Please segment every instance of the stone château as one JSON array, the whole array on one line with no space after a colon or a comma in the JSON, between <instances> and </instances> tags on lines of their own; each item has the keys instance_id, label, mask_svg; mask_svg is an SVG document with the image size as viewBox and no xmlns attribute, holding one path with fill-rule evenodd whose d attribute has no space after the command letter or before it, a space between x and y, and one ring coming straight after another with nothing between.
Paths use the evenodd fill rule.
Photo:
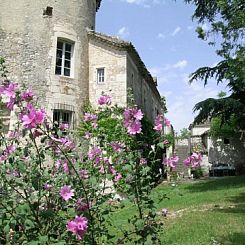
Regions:
<instances>
[{"instance_id":1,"label":"stone ch\u00e2teau","mask_svg":"<svg viewBox=\"0 0 245 245\"><path fill-rule=\"evenodd\" d=\"M0 0L0 55L5 59L8 71L8 78L13 81L24 83L34 91L42 105L53 120L65 122L75 125L79 120L79 116L85 103L90 101L93 106L102 92L111 96L114 103L125 107L128 102L128 88L132 89L136 104L141 108L151 121L161 110L161 103L156 81L148 71L134 46L130 43L117 38L95 32L95 18L101 4L101 0L74 0L70 1L64 0Z\"/></svg>"}]
</instances>

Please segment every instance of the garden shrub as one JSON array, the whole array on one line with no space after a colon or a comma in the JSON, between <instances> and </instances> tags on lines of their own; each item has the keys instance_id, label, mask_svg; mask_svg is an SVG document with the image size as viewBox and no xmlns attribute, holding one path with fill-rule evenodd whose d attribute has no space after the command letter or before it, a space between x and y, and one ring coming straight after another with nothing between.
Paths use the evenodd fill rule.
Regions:
<instances>
[{"instance_id":1,"label":"garden shrub","mask_svg":"<svg viewBox=\"0 0 245 245\"><path fill-rule=\"evenodd\" d=\"M48 118L44 109L40 109L35 102L34 95L30 90L24 89L16 83L10 82L4 78L0 86L0 100L5 102L8 110L16 114L18 120L14 128L8 134L0 133L0 175L1 179L0 188L0 244L75 244L122 244L127 242L137 244L158 244L158 233L161 228L161 224L158 219L154 202L151 198L150 193L156 181L151 177L157 174L156 166L161 162L157 159L160 152L159 143L162 136L150 130L153 126L143 119L142 111L134 106L127 108L120 108L111 105L111 100L109 96L103 94L98 100L99 107L97 111L90 109L84 113L78 132L70 132L69 125L59 124L53 124ZM115 193L123 193L122 207L124 201L128 200L136 207L137 212L128 221L128 226L123 228L115 224L112 219L113 214L120 206L114 201ZM161 131L162 120L159 115L154 128L157 132ZM143 132L150 132L149 137L145 137ZM114 234L112 230L118 230Z\"/></svg>"}]
</instances>

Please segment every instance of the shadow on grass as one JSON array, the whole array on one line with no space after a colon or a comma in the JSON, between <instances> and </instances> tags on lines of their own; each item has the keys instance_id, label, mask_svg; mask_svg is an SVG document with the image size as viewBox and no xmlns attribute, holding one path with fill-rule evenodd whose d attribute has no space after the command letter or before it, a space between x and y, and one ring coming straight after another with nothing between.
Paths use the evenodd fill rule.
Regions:
<instances>
[{"instance_id":1,"label":"shadow on grass","mask_svg":"<svg viewBox=\"0 0 245 245\"><path fill-rule=\"evenodd\" d=\"M233 233L221 238L221 244L228 245L245 245L245 232L238 232L240 233L234 232L236 233Z\"/></svg>"},{"instance_id":2,"label":"shadow on grass","mask_svg":"<svg viewBox=\"0 0 245 245\"><path fill-rule=\"evenodd\" d=\"M224 208L220 208L218 207L213 209L213 211L216 211L226 213L240 213L245 215L245 193L240 193L239 195L230 197L226 199L232 204L228 207ZM245 245L245 238L244 240L244 245Z\"/></svg>"},{"instance_id":3,"label":"shadow on grass","mask_svg":"<svg viewBox=\"0 0 245 245\"><path fill-rule=\"evenodd\" d=\"M191 192L198 192L213 191L225 189L230 188L236 188L245 187L245 175L241 176L222 177L213 179L203 180L202 180L192 185L189 185L185 188L187 189Z\"/></svg>"}]
</instances>

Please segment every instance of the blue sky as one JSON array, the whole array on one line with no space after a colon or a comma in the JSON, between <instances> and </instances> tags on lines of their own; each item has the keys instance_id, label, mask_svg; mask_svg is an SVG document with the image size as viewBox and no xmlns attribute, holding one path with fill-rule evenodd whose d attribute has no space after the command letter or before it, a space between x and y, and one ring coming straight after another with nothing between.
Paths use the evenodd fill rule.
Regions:
<instances>
[{"instance_id":1,"label":"blue sky","mask_svg":"<svg viewBox=\"0 0 245 245\"><path fill-rule=\"evenodd\" d=\"M168 111L166 117L170 119L176 131L188 126L193 121L194 115L192 111L194 105L200 101L210 97L216 97L219 91L224 90L224 86L217 86L215 81L211 81L205 89L201 81L189 85L188 80L189 74L202 66L212 66L219 61L219 57L215 53L215 48L208 46L207 42L198 39L195 30L197 23L192 21L191 17L194 10L194 6L186 5L183 0L102 0L101 6L97 14L96 21L96 31L119 37L125 40L131 41L138 51L147 68L153 76L157 76L158 80L158 87L160 94L166 96ZM207 30L210 26L204 23L203 28Z\"/></svg>"}]
</instances>

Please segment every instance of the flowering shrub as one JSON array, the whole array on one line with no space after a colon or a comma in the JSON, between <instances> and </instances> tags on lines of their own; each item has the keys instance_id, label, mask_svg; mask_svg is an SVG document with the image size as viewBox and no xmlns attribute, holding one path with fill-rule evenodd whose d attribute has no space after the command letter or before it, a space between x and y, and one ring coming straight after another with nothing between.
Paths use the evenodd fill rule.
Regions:
<instances>
[{"instance_id":1,"label":"flowering shrub","mask_svg":"<svg viewBox=\"0 0 245 245\"><path fill-rule=\"evenodd\" d=\"M203 173L201 167L202 156L201 153L195 152L193 154L183 161L183 162L185 166L189 168L194 175L194 178L199 178L203 176Z\"/></svg>"},{"instance_id":2,"label":"flowering shrub","mask_svg":"<svg viewBox=\"0 0 245 245\"><path fill-rule=\"evenodd\" d=\"M84 113L78 135L69 133L69 125L61 124L58 128L49 121L44 110L38 108L34 102L34 94L29 90L22 90L18 84L5 81L0 86L0 96L1 102L5 103L8 109L17 115L16 127L6 135L1 130L0 137L0 231L0 244L77 244L81 240L86 244L105 244L126 243L143 244L147 242L151 244L158 244L157 237L160 226L155 212L156 208L150 194L151 189L155 184L152 178L152 170L160 161L157 157L158 146L154 142L154 130L149 137L144 136L142 132L150 130L143 118L143 113L135 107L122 109L111 105L111 100L109 96L103 95L98 101L99 107L97 111L90 110ZM112 205L116 193L121 193L122 204L127 199L137 208L137 213L128 220L129 223L125 230L113 223L112 214L118 208L118 204ZM114 237L110 228L117 229L118 237ZM151 149L152 144L156 145L156 149ZM154 129L159 130L160 126Z\"/></svg>"}]
</instances>

